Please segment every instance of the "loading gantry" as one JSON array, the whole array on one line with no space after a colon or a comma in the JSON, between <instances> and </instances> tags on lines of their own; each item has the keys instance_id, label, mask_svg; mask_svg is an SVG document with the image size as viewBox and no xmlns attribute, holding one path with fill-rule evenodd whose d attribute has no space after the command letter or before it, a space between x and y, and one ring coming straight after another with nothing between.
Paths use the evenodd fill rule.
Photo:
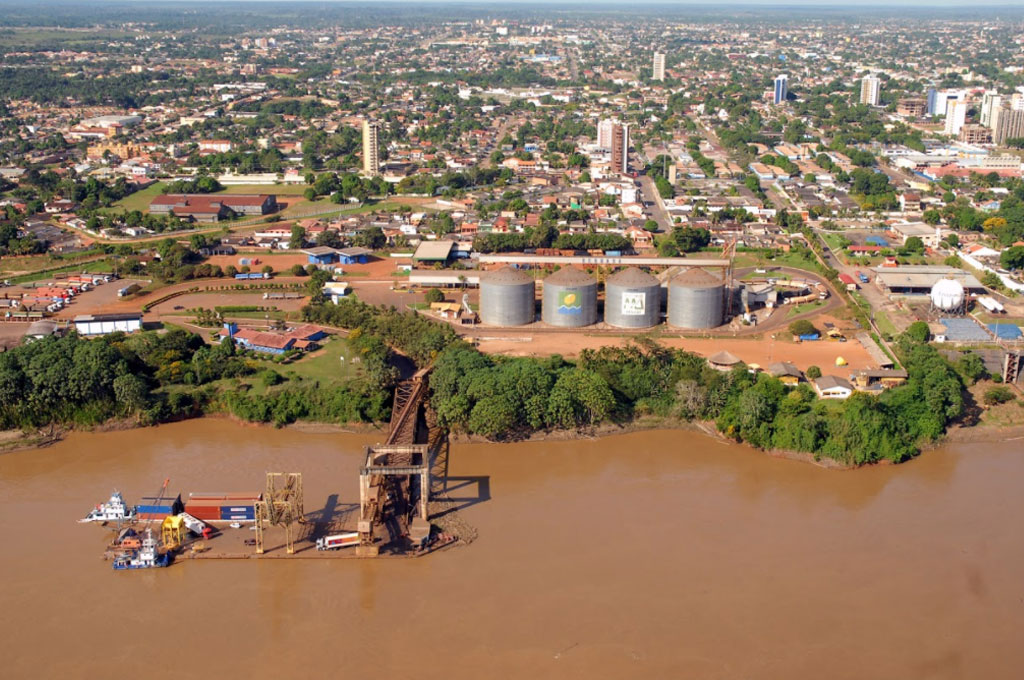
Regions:
<instances>
[{"instance_id":1,"label":"loading gantry","mask_svg":"<svg viewBox=\"0 0 1024 680\"><path fill-rule=\"evenodd\" d=\"M430 493L430 471L427 445L400 445L365 447L365 463L360 469L360 514L358 524L360 543L356 553L366 556L377 555L375 526L388 527L391 540L407 537L421 544L429 534L427 507Z\"/></svg>"},{"instance_id":2,"label":"loading gantry","mask_svg":"<svg viewBox=\"0 0 1024 680\"><path fill-rule=\"evenodd\" d=\"M286 552L294 555L294 538L292 525L296 523L305 523L303 500L302 473L279 473L267 472L266 489L262 500L255 503L256 554L264 554L264 529L268 526L280 526L284 529Z\"/></svg>"}]
</instances>

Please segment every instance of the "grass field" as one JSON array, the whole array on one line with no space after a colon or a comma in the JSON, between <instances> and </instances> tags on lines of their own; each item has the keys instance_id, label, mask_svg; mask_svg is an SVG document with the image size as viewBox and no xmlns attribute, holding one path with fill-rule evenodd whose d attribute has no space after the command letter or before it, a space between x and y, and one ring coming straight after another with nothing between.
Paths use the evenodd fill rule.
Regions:
<instances>
[{"instance_id":1,"label":"grass field","mask_svg":"<svg viewBox=\"0 0 1024 680\"><path fill-rule=\"evenodd\" d=\"M756 271L750 272L742 277L741 280L748 280L769 278L779 280L790 280L792 276L785 272L773 271L769 268L768 268L765 273L760 273Z\"/></svg>"},{"instance_id":2,"label":"grass field","mask_svg":"<svg viewBox=\"0 0 1024 680\"><path fill-rule=\"evenodd\" d=\"M246 185L245 183L238 185L226 185L224 189L216 193L229 195L250 194L273 194L279 196L302 196L308 185L303 184L277 184L273 185L259 184Z\"/></svg>"},{"instance_id":3,"label":"grass field","mask_svg":"<svg viewBox=\"0 0 1024 680\"><path fill-rule=\"evenodd\" d=\"M72 264L45 272L35 272L16 277L10 279L11 283L25 283L53 278L54 274L61 273L76 273L85 272L89 273L102 272L109 272L113 270L113 266L112 262L104 259L84 263Z\"/></svg>"},{"instance_id":4,"label":"grass field","mask_svg":"<svg viewBox=\"0 0 1024 680\"><path fill-rule=\"evenodd\" d=\"M768 265L783 266L814 272L817 272L816 260L812 259L806 259L800 255L795 253L782 253L776 257L767 261Z\"/></svg>"},{"instance_id":5,"label":"grass field","mask_svg":"<svg viewBox=\"0 0 1024 680\"><path fill-rule=\"evenodd\" d=\"M817 300L808 303L795 305L788 305L789 309L786 318L789 319L801 314L814 311L820 308L826 304L825 301Z\"/></svg>"},{"instance_id":6,"label":"grass field","mask_svg":"<svg viewBox=\"0 0 1024 680\"><path fill-rule=\"evenodd\" d=\"M143 212L147 211L151 201L162 193L165 182L157 182L152 185L140 191L136 192L113 204L112 208L117 212L138 210Z\"/></svg>"},{"instance_id":7,"label":"grass field","mask_svg":"<svg viewBox=\"0 0 1024 680\"><path fill-rule=\"evenodd\" d=\"M1024 326L1024 317L1016 317L1004 315L995 315L985 312L978 312L973 315L980 321L986 324L995 323L1008 324L1012 324L1020 326Z\"/></svg>"},{"instance_id":8,"label":"grass field","mask_svg":"<svg viewBox=\"0 0 1024 680\"><path fill-rule=\"evenodd\" d=\"M844 237L836 233L823 233L822 237L829 246L834 252L840 251L843 247Z\"/></svg>"},{"instance_id":9,"label":"grass field","mask_svg":"<svg viewBox=\"0 0 1024 680\"><path fill-rule=\"evenodd\" d=\"M358 376L360 372L360 365L352 363L353 353L346 339L342 337L334 336L324 341L323 348L304 357L295 363L282 367L281 372L289 378L325 382L343 382Z\"/></svg>"},{"instance_id":10,"label":"grass field","mask_svg":"<svg viewBox=\"0 0 1024 680\"><path fill-rule=\"evenodd\" d=\"M884 334L894 337L899 334L899 331L884 311L879 310L875 312L875 322L879 330Z\"/></svg>"},{"instance_id":11,"label":"grass field","mask_svg":"<svg viewBox=\"0 0 1024 680\"><path fill-rule=\"evenodd\" d=\"M815 259L806 259L795 253L781 253L774 258L769 258L759 253L747 252L737 253L733 264L737 268L753 267L766 268L783 266L817 272ZM781 278L777 275L768 274L777 278Z\"/></svg>"},{"instance_id":12,"label":"grass field","mask_svg":"<svg viewBox=\"0 0 1024 680\"><path fill-rule=\"evenodd\" d=\"M274 194L280 196L301 196L305 190L305 185L232 185L217 193L223 195L262 194ZM151 201L162 193L167 184L166 182L158 182L140 191L136 192L117 202L112 207L118 211L123 210L130 211L135 210L146 211Z\"/></svg>"}]
</instances>

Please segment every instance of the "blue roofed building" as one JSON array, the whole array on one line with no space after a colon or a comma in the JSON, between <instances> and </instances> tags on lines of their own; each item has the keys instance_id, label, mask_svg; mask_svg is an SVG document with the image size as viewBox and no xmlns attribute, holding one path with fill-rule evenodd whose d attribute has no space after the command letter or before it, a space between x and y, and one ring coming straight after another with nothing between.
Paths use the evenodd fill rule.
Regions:
<instances>
[{"instance_id":1,"label":"blue roofed building","mask_svg":"<svg viewBox=\"0 0 1024 680\"><path fill-rule=\"evenodd\" d=\"M373 251L364 247L349 247L337 251L339 264L366 264Z\"/></svg>"},{"instance_id":2,"label":"blue roofed building","mask_svg":"<svg viewBox=\"0 0 1024 680\"><path fill-rule=\"evenodd\" d=\"M1023 334L1019 326L1009 323L993 323L988 324L988 328L999 340L1015 341L1021 339Z\"/></svg>"},{"instance_id":3,"label":"blue roofed building","mask_svg":"<svg viewBox=\"0 0 1024 680\"><path fill-rule=\"evenodd\" d=\"M338 250L334 248L326 246L319 246L302 250L301 252L307 256L307 260L309 264L320 265L327 265L332 264L338 261Z\"/></svg>"}]
</instances>

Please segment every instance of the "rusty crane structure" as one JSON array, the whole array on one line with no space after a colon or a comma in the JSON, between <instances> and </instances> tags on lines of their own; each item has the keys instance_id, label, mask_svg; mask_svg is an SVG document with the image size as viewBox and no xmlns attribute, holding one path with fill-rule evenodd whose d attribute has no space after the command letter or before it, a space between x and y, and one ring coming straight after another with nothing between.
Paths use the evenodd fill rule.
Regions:
<instances>
[{"instance_id":1,"label":"rusty crane structure","mask_svg":"<svg viewBox=\"0 0 1024 680\"><path fill-rule=\"evenodd\" d=\"M305 523L303 500L302 473L288 473L268 472L266 476L266 489L262 500L255 502L255 526L256 554L264 554L264 531L266 525L283 527L284 531L286 552L294 555L294 542L295 538L293 524Z\"/></svg>"}]
</instances>

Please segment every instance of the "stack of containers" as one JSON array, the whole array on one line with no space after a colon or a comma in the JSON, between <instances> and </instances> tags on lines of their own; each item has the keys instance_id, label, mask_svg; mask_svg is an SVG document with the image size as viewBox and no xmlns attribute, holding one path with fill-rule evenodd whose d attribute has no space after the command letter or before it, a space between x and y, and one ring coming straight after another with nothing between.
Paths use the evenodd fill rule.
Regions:
<instances>
[{"instance_id":1,"label":"stack of containers","mask_svg":"<svg viewBox=\"0 0 1024 680\"><path fill-rule=\"evenodd\" d=\"M143 497L140 502L136 507L137 517L141 520L163 521L165 517L176 515L182 512L184 508L180 494L176 498L169 498Z\"/></svg>"},{"instance_id":2,"label":"stack of containers","mask_svg":"<svg viewBox=\"0 0 1024 680\"><path fill-rule=\"evenodd\" d=\"M191 493L185 507L185 511L198 519L205 521L255 521L255 503L261 499L261 493Z\"/></svg>"}]
</instances>

